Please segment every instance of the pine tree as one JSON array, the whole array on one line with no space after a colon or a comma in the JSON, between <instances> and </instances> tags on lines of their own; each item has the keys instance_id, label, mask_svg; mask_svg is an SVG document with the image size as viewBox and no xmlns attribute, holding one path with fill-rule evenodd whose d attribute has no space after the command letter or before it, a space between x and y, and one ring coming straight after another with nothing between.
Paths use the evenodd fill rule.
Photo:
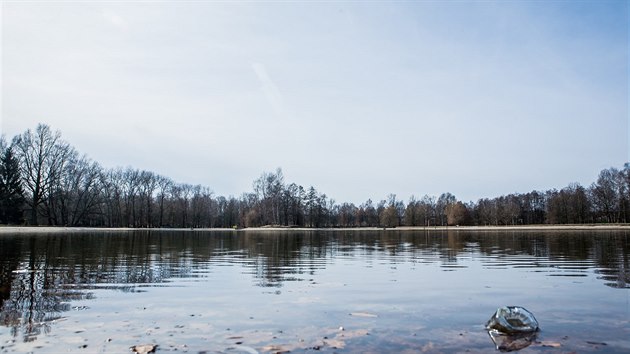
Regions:
<instances>
[{"instance_id":1,"label":"pine tree","mask_svg":"<svg viewBox=\"0 0 630 354\"><path fill-rule=\"evenodd\" d=\"M21 224L23 221L23 214L24 196L20 178L19 163L13 152L11 146L4 151L0 158L0 223L9 224Z\"/></svg>"}]
</instances>

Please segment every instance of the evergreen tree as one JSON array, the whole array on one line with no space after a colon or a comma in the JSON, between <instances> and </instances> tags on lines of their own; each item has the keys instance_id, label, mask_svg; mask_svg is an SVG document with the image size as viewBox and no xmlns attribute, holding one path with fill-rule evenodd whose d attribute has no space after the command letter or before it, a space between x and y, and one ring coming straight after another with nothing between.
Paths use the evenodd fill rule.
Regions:
<instances>
[{"instance_id":1,"label":"evergreen tree","mask_svg":"<svg viewBox=\"0 0 630 354\"><path fill-rule=\"evenodd\" d=\"M13 153L12 148L8 147L4 151L0 157L0 223L9 224L21 224L23 221L23 209L24 199L20 176L19 164L18 160Z\"/></svg>"}]
</instances>

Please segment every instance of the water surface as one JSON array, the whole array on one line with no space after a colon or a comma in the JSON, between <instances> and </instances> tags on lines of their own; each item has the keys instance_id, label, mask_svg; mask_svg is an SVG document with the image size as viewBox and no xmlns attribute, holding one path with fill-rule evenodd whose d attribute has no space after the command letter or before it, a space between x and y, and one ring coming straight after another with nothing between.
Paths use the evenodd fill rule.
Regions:
<instances>
[{"instance_id":1,"label":"water surface","mask_svg":"<svg viewBox=\"0 0 630 354\"><path fill-rule=\"evenodd\" d=\"M575 352L630 353L630 233L626 231L502 231L486 232L458 231L348 231L216 232L146 231L0 235L0 352L73 353L125 353L134 344L157 343L159 352L222 353L279 352L313 352L364 353L368 352L487 353L496 350L483 326L498 306L522 305L535 314L542 327L534 342L520 353L560 353Z\"/></svg>"}]
</instances>

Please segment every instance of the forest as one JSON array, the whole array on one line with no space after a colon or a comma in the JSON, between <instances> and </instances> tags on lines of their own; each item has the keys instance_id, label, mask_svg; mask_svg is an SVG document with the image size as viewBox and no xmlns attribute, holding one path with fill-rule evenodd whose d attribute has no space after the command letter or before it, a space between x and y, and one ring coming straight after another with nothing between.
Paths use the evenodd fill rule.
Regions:
<instances>
[{"instance_id":1,"label":"forest","mask_svg":"<svg viewBox=\"0 0 630 354\"><path fill-rule=\"evenodd\" d=\"M439 196L411 197L406 203L392 194L376 202L370 199L359 205L345 202L339 203L312 186L306 187L285 180L281 169L263 173L253 181L252 190L237 197L216 195L209 187L177 182L166 176L130 167L107 169L78 151L47 125L41 123L33 130L29 129L10 140L0 136L0 224L99 227L166 228L236 228L270 226L321 228L326 227L386 227L409 226L500 225L626 223L630 220L630 162L621 169L613 167L601 171L597 179L589 187L574 183L563 188L511 194L464 203L447 191Z\"/></svg>"}]
</instances>

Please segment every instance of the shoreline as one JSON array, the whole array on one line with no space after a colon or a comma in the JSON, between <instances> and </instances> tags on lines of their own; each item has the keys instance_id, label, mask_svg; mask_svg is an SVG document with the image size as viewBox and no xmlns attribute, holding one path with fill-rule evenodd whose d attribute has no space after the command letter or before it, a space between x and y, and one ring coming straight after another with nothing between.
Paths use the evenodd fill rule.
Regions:
<instances>
[{"instance_id":1,"label":"shoreline","mask_svg":"<svg viewBox=\"0 0 630 354\"><path fill-rule=\"evenodd\" d=\"M163 232L183 231L192 232L284 232L298 231L300 232L307 231L540 231L551 230L562 231L617 230L630 230L630 224L591 224L577 225L573 224L571 225L520 225L498 226L432 226L428 227L414 226L402 226L393 228L373 227L335 228L271 227L257 227L236 229L230 228L114 228L80 227L40 226L0 226L0 234L25 233L69 233L92 232L133 232L140 231Z\"/></svg>"}]
</instances>

